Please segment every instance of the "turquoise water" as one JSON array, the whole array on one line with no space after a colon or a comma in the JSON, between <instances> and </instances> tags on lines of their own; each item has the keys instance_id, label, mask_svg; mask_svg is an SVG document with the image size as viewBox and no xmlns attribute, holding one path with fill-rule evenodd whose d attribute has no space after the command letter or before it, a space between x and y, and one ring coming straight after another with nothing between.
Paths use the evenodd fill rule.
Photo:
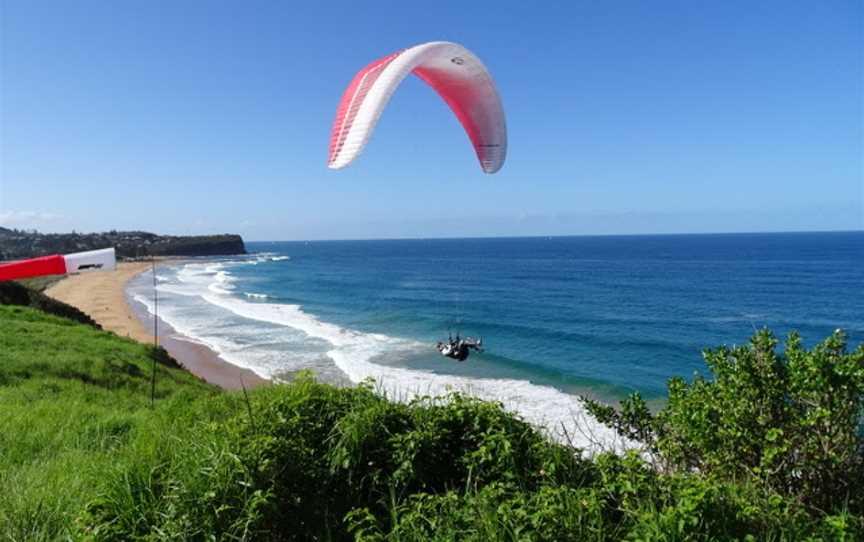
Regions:
<instances>
[{"instance_id":1,"label":"turquoise water","mask_svg":"<svg viewBox=\"0 0 864 542\"><path fill-rule=\"evenodd\" d=\"M840 233L698 235L248 243L249 257L204 260L160 270L160 315L177 330L216 349L229 360L276 379L308 367L331 381L356 381L373 376L394 393L423 393L470 386L480 395L500 398L530 417L561 408L560 417L574 413L572 394L590 392L607 398L638 390L650 398L662 397L668 377L704 370L700 352L704 347L745 342L754 329L767 326L782 335L795 328L810 344L843 327L855 345L864 339L864 232ZM460 365L438 355L432 346L450 331L485 338L486 352ZM149 278L143 275L131 292L139 301L150 304Z\"/></svg>"}]
</instances>

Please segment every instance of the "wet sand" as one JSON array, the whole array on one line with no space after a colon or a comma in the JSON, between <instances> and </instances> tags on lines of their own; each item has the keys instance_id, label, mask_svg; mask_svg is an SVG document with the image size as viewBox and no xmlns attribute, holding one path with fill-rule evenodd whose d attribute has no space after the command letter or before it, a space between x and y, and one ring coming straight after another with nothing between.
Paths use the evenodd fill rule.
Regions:
<instances>
[{"instance_id":1,"label":"wet sand","mask_svg":"<svg viewBox=\"0 0 864 542\"><path fill-rule=\"evenodd\" d=\"M105 329L123 337L127 337L140 342L153 344L152 316L141 308L132 308L125 292L126 283L132 278L151 267L150 262L121 262L115 272L97 272L69 276L48 288L44 293L58 300L74 306L90 316ZM186 338L160 319L159 324L159 342L187 371L212 384L227 389L253 388L269 382L252 371L230 364L209 348Z\"/></svg>"}]
</instances>

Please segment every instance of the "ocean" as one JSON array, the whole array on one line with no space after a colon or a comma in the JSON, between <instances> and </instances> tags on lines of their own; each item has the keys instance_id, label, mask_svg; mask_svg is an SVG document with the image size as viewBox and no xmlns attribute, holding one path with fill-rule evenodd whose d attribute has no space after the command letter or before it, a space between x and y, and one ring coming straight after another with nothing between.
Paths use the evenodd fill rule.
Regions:
<instances>
[{"instance_id":1,"label":"ocean","mask_svg":"<svg viewBox=\"0 0 864 542\"><path fill-rule=\"evenodd\" d=\"M311 369L323 380L338 383L359 382L372 377L381 391L399 399L459 390L497 401L550 430L584 431L586 421L578 396L584 394L612 401L636 390L651 401L662 402L667 379L706 371L701 355L703 348L744 343L757 328L769 327L782 337L793 329L799 331L808 345L816 343L838 328L846 330L853 346L864 340L864 232L801 233L285 242L247 242L248 256L199 259L158 269L159 315L178 332L215 350L225 359L268 378L288 379L299 370ZM461 364L438 355L433 345L451 333L483 338L485 350ZM129 284L129 297L153 311L152 275L143 274Z\"/></svg>"}]
</instances>

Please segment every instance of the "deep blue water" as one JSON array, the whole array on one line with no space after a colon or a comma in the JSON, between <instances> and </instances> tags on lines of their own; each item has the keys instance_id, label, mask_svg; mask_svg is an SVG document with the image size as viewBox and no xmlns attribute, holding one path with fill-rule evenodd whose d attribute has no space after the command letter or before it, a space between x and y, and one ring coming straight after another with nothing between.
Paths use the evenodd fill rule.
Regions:
<instances>
[{"instance_id":1,"label":"deep blue water","mask_svg":"<svg viewBox=\"0 0 864 542\"><path fill-rule=\"evenodd\" d=\"M687 375L703 368L700 352L704 347L745 342L755 328L766 326L783 335L795 328L811 343L839 328L845 328L853 341L860 342L864 333L864 233L824 233L645 236L249 243L249 252L272 252L292 258L269 266L244 266L232 271L239 281L238 289L265 294L278 301L301 305L304 311L344 327L433 343L451 330L484 337L488 344L483 371L523 372L566 386L581 382L595 382L659 395L668 376Z\"/></svg>"},{"instance_id":2,"label":"deep blue water","mask_svg":"<svg viewBox=\"0 0 864 542\"><path fill-rule=\"evenodd\" d=\"M394 383L392 389L438 392L457 385L480 385L479 395L504 399L531 418L558 409L561 420L578 408L566 395L589 390L603 397L616 397L636 389L650 398L662 398L667 378L705 370L700 351L706 347L744 343L757 328L767 326L781 336L797 329L811 345L840 327L846 330L853 345L864 341L864 232L821 233L580 237L247 243L250 257L199 261L163 270L160 274L160 314L178 330L216 349L228 360L276 378L310 367L326 379L356 381L369 377ZM461 365L438 355L432 345L450 332L484 337L486 352ZM148 303L148 277L142 277L130 292L140 301Z\"/></svg>"}]
</instances>

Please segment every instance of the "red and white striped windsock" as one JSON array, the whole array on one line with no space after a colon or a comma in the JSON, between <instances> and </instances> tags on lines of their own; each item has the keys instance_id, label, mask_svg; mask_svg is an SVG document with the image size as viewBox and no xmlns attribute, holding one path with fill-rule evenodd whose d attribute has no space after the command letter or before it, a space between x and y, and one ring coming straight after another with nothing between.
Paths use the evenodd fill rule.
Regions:
<instances>
[{"instance_id":1,"label":"red and white striped windsock","mask_svg":"<svg viewBox=\"0 0 864 542\"><path fill-rule=\"evenodd\" d=\"M70 273L93 271L108 271L116 269L115 248L104 249L61 255L53 255L4 263L0 262L0 281L21 279L47 275L60 275Z\"/></svg>"}]
</instances>

